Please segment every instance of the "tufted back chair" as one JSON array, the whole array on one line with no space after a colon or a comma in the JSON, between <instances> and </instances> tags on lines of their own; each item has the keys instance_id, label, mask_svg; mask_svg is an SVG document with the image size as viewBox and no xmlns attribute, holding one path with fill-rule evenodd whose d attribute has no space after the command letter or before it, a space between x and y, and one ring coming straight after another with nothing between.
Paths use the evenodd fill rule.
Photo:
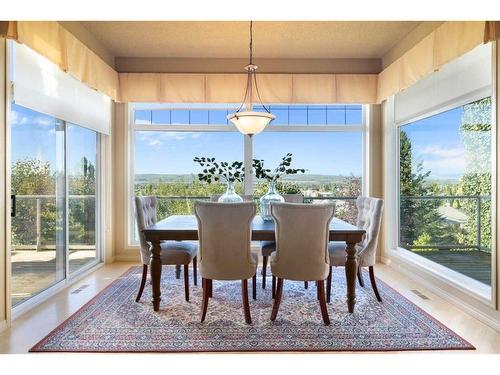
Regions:
<instances>
[{"instance_id":1,"label":"tufted back chair","mask_svg":"<svg viewBox=\"0 0 500 375\"><path fill-rule=\"evenodd\" d=\"M153 224L157 223L157 211L158 201L155 196L136 196L135 199L136 219L139 237L140 238L141 260L143 264L148 265L150 264L151 253L151 249L150 245L146 240L142 230Z\"/></svg>"},{"instance_id":2,"label":"tufted back chair","mask_svg":"<svg viewBox=\"0 0 500 375\"><path fill-rule=\"evenodd\" d=\"M199 253L198 258L203 278L217 280L241 280L251 278L255 273L257 260L251 255L251 225L256 212L255 202L230 203L202 202L200 201L195 203L195 213L198 223Z\"/></svg>"},{"instance_id":3,"label":"tufted back chair","mask_svg":"<svg viewBox=\"0 0 500 375\"><path fill-rule=\"evenodd\" d=\"M253 195L244 195L240 197L242 197L244 202L253 202L254 199ZM210 195L210 201L213 202L218 202L219 197L220 199L221 194Z\"/></svg>"},{"instance_id":4,"label":"tufted back chair","mask_svg":"<svg viewBox=\"0 0 500 375\"><path fill-rule=\"evenodd\" d=\"M271 212L276 224L276 251L273 256L271 263L273 275L279 278L302 281L317 280L325 280L329 271L329 255L328 251L329 231L329 226L334 214L334 204L328 204L273 203L271 203Z\"/></svg>"},{"instance_id":5,"label":"tufted back chair","mask_svg":"<svg viewBox=\"0 0 500 375\"><path fill-rule=\"evenodd\" d=\"M362 242L356 244L359 248L360 266L373 266L376 261L376 252L383 211L383 200L376 198L359 196L356 202L358 210L357 226L365 230L366 234Z\"/></svg>"}]
</instances>

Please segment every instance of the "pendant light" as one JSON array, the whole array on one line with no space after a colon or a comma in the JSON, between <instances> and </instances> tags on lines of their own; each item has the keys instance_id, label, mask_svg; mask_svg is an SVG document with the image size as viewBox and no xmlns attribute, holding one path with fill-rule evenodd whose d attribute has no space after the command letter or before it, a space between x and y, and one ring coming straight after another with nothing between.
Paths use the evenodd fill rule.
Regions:
<instances>
[{"instance_id":1,"label":"pendant light","mask_svg":"<svg viewBox=\"0 0 500 375\"><path fill-rule=\"evenodd\" d=\"M256 73L258 66L253 64L253 23L251 20L250 26L249 64L244 68L247 72L247 82L245 95L242 103L236 112L228 115L227 119L232 122L241 133L252 136L252 135L260 133L275 117L262 102L257 84ZM262 108L264 108L265 112L253 111L253 103L252 103L254 88L254 84L256 94Z\"/></svg>"}]
</instances>

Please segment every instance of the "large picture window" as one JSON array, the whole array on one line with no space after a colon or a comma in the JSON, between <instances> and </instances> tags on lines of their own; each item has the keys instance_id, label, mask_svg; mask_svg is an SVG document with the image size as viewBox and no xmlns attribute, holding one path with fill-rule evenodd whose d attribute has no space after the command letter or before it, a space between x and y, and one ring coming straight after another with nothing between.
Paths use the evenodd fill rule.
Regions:
<instances>
[{"instance_id":1,"label":"large picture window","mask_svg":"<svg viewBox=\"0 0 500 375\"><path fill-rule=\"evenodd\" d=\"M492 163L492 146L491 97L486 97L470 103L399 126L399 246L459 273L489 286L491 285L492 237L491 225Z\"/></svg>"},{"instance_id":2,"label":"large picture window","mask_svg":"<svg viewBox=\"0 0 500 375\"><path fill-rule=\"evenodd\" d=\"M251 138L246 138L227 122L226 115L234 111L234 105L224 104L201 104L182 104L162 105L148 104L133 104L131 113L134 163L131 179L133 195L156 195L159 199L158 219L175 214L192 214L194 201L198 199L209 199L211 195L224 193L225 186L221 183L209 184L198 181L199 165L193 161L194 157L206 156L229 162L250 160L254 158L263 159L268 168L277 166L282 157L288 153L293 153L293 167L306 169L306 173L286 176L278 187L281 193L302 193L306 202L320 203L326 201L335 201L337 206L337 216L352 222L356 221L355 198L362 193L363 151L364 132L366 128L364 121L364 109L362 105L270 105L270 109L278 117L265 131ZM265 182L254 179L236 184L236 191L240 194L251 191L256 201L266 192ZM130 212L131 243L137 243L133 205ZM256 105L255 110L264 110Z\"/></svg>"}]
</instances>

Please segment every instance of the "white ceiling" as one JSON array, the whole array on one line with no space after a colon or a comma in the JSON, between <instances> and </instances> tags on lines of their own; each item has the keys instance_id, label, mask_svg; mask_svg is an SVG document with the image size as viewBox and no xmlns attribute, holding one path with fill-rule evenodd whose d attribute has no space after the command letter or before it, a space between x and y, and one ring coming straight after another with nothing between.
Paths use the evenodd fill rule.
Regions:
<instances>
[{"instance_id":1,"label":"white ceiling","mask_svg":"<svg viewBox=\"0 0 500 375\"><path fill-rule=\"evenodd\" d=\"M249 22L238 22L214 21L206 22L188 21L184 22L176 21L153 22L147 21L84 21L80 23L116 57L157 57L180 58L244 58L248 56L249 31ZM421 22L389 21L351 22L346 21L318 22L280 22L260 21L254 23L254 57L259 58L327 58L380 58Z\"/></svg>"}]
</instances>

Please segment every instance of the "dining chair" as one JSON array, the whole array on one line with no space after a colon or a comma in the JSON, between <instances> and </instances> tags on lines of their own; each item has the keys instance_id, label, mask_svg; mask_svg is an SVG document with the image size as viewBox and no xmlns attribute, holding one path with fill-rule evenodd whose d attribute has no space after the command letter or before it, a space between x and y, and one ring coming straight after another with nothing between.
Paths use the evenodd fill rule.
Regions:
<instances>
[{"instance_id":1,"label":"dining chair","mask_svg":"<svg viewBox=\"0 0 500 375\"><path fill-rule=\"evenodd\" d=\"M244 195L240 197L242 197L244 202L252 202L254 199L253 195ZM210 201L213 202L218 202L218 200L221 195L222 194L215 194L210 196Z\"/></svg>"},{"instance_id":2,"label":"dining chair","mask_svg":"<svg viewBox=\"0 0 500 375\"><path fill-rule=\"evenodd\" d=\"M271 254L274 253L276 249L276 245L275 241L261 241L260 251L262 256L263 261L262 270L262 288L265 289L266 287L266 280L268 259ZM286 203L303 203L303 194L284 194L283 197ZM307 282L304 283L307 289ZM274 287L272 290L274 291ZM273 296L274 299L274 293Z\"/></svg>"},{"instance_id":3,"label":"dining chair","mask_svg":"<svg viewBox=\"0 0 500 375\"><path fill-rule=\"evenodd\" d=\"M241 280L243 308L246 323L251 325L251 318L248 295L248 279L252 277L252 289L253 299L256 300L256 282L257 254L251 253L251 225L256 212L256 206L254 202L231 203L201 202L195 202L195 214L198 222L199 254L200 271L202 276L203 294L201 313L201 323L205 320L209 299L213 294L213 280Z\"/></svg>"},{"instance_id":4,"label":"dining chair","mask_svg":"<svg viewBox=\"0 0 500 375\"><path fill-rule=\"evenodd\" d=\"M275 230L276 236L276 250L271 257L271 267L273 278L277 278L277 287L270 321L275 321L280 306L283 290L283 284L285 279L297 281L316 281L317 295L324 324L330 325L325 296L325 280L328 276L329 268L328 243L329 235L329 226L334 214L335 206L331 204L313 204L271 203L271 212L276 224Z\"/></svg>"},{"instance_id":5,"label":"dining chair","mask_svg":"<svg viewBox=\"0 0 500 375\"><path fill-rule=\"evenodd\" d=\"M157 223L157 213L158 201L155 196L135 196L136 219L140 242L140 253L143 266L141 284L136 298L136 302L140 301L147 279L148 267L151 261L152 249L151 244L147 242L142 231L149 226ZM188 267L190 262L193 261L193 277L194 285L197 285L197 255L198 247L195 243L179 241L163 241L161 244L161 251L160 255L162 265L184 265L184 274L185 300L189 302L189 271Z\"/></svg>"},{"instance_id":6,"label":"dining chair","mask_svg":"<svg viewBox=\"0 0 500 375\"><path fill-rule=\"evenodd\" d=\"M382 302L376 283L374 272L374 266L376 262L376 252L383 211L383 200L376 198L359 196L356 201L358 213L357 216L357 226L365 230L366 234L361 242L355 245L358 256L358 268L357 272L359 284L364 288L364 280L363 282L361 267L368 267L372 289L378 301ZM340 242L336 241L329 244L330 269L327 281L327 302L330 302L331 294L332 272L332 267L345 266L346 259L345 242Z\"/></svg>"}]
</instances>

